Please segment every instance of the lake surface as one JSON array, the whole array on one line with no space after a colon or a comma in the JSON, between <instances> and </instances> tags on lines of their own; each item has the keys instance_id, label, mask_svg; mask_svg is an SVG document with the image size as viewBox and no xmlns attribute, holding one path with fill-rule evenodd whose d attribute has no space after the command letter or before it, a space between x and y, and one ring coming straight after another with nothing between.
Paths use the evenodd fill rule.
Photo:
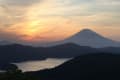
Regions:
<instances>
[{"instance_id":1,"label":"lake surface","mask_svg":"<svg viewBox=\"0 0 120 80\"><path fill-rule=\"evenodd\" d=\"M54 58L50 58L45 60L39 61L30 61L19 63L15 63L19 68L20 69L24 72L29 71L36 71L46 69L53 68L69 60L70 59L58 59Z\"/></svg>"}]
</instances>

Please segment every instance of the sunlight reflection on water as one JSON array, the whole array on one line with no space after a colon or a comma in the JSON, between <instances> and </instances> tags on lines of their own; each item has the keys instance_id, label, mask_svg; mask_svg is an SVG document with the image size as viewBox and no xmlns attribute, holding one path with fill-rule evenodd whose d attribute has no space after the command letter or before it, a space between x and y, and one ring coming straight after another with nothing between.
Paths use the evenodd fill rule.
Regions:
<instances>
[{"instance_id":1,"label":"sunlight reflection on water","mask_svg":"<svg viewBox=\"0 0 120 80\"><path fill-rule=\"evenodd\" d=\"M48 59L41 61L30 61L19 63L15 63L23 72L30 71L35 71L44 69L53 68L56 66L57 66L65 62L66 61L70 60L68 59L58 59L52 58L48 58Z\"/></svg>"}]
</instances>

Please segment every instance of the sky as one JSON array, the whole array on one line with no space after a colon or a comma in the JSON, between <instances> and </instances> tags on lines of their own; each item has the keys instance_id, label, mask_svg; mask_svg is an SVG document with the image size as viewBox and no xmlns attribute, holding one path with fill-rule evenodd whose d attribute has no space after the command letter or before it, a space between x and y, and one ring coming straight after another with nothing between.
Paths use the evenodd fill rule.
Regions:
<instances>
[{"instance_id":1,"label":"sky","mask_svg":"<svg viewBox=\"0 0 120 80\"><path fill-rule=\"evenodd\" d=\"M81 30L86 28L91 29L104 36L113 40L120 41L120 0L0 0L0 40L5 40L19 42L39 42L39 43L55 41L60 40L62 40L80 31Z\"/></svg>"}]
</instances>

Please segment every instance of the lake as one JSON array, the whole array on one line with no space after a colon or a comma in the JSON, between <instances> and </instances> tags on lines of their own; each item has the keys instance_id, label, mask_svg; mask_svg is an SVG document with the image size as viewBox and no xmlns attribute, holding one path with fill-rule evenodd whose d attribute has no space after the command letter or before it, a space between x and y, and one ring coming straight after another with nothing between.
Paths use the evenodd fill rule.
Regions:
<instances>
[{"instance_id":1,"label":"lake","mask_svg":"<svg viewBox=\"0 0 120 80\"><path fill-rule=\"evenodd\" d=\"M29 71L36 71L46 69L53 68L59 65L60 65L65 62L71 59L62 59L52 58L48 58L48 59L40 61L28 61L19 63L15 63L19 68L20 69L24 72Z\"/></svg>"}]
</instances>

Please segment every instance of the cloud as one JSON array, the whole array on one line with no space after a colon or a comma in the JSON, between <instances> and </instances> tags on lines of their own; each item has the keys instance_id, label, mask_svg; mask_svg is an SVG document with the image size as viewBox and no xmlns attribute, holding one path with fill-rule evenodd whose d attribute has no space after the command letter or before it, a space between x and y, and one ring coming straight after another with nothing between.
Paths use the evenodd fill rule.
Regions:
<instances>
[{"instance_id":1,"label":"cloud","mask_svg":"<svg viewBox=\"0 0 120 80\"><path fill-rule=\"evenodd\" d=\"M117 24L118 26L120 15L119 17L120 11L119 9L120 5L119 6L120 2L119 0L28 0L1 0L2 2L1 8L3 9L2 13L0 13L0 21L1 25L4 24L3 26L11 27L12 26L16 24L23 23L23 22L27 22L32 23L29 21L38 21L42 19L44 22L44 19L47 20L46 18L48 17L52 17L52 18L61 16L62 17L66 18L73 17L77 16L78 17L82 18L84 16L86 19L91 16L91 22L95 24L102 25L107 25L105 24L113 25L112 22L116 25ZM84 21L87 23L90 21L86 20ZM14 7L11 6L13 5ZM107 15L107 19L106 17ZM102 20L101 18L102 16ZM7 20L7 24L6 22ZM101 14L103 15L100 15ZM95 20L97 21L94 21ZM108 20L110 21L107 21Z\"/></svg>"},{"instance_id":2,"label":"cloud","mask_svg":"<svg viewBox=\"0 0 120 80\"><path fill-rule=\"evenodd\" d=\"M1 2L4 4L6 4L14 6L28 6L41 1L43 0L2 0Z\"/></svg>"},{"instance_id":3,"label":"cloud","mask_svg":"<svg viewBox=\"0 0 120 80\"><path fill-rule=\"evenodd\" d=\"M0 4L0 13L1 11L0 16L0 27L11 27L15 25L16 24L20 23L21 21L21 23L26 21L23 20L25 19L25 15L27 10L27 7L19 7L13 6L15 7L11 6L10 6L6 4Z\"/></svg>"},{"instance_id":4,"label":"cloud","mask_svg":"<svg viewBox=\"0 0 120 80\"><path fill-rule=\"evenodd\" d=\"M100 27L105 28L106 26L108 27L112 27L116 28L120 26L120 9L119 11L120 4L120 0L0 0L0 28L3 27L5 28L2 28L11 32L4 32L6 36L11 34L14 37L11 37L15 39L22 37L22 38L27 37L29 37L28 32L30 35L34 35L32 37L41 38L43 37L51 39L50 38L50 37L59 38L56 36L62 36L62 39L64 35L65 34L68 35L69 31L70 33L74 33L72 31L73 29L77 29L76 31L78 30L78 26L80 29L82 26L85 27L90 27L95 26L98 28ZM67 33L67 29L68 29L68 33ZM63 32L66 32L66 33L64 33L63 35Z\"/></svg>"}]
</instances>

